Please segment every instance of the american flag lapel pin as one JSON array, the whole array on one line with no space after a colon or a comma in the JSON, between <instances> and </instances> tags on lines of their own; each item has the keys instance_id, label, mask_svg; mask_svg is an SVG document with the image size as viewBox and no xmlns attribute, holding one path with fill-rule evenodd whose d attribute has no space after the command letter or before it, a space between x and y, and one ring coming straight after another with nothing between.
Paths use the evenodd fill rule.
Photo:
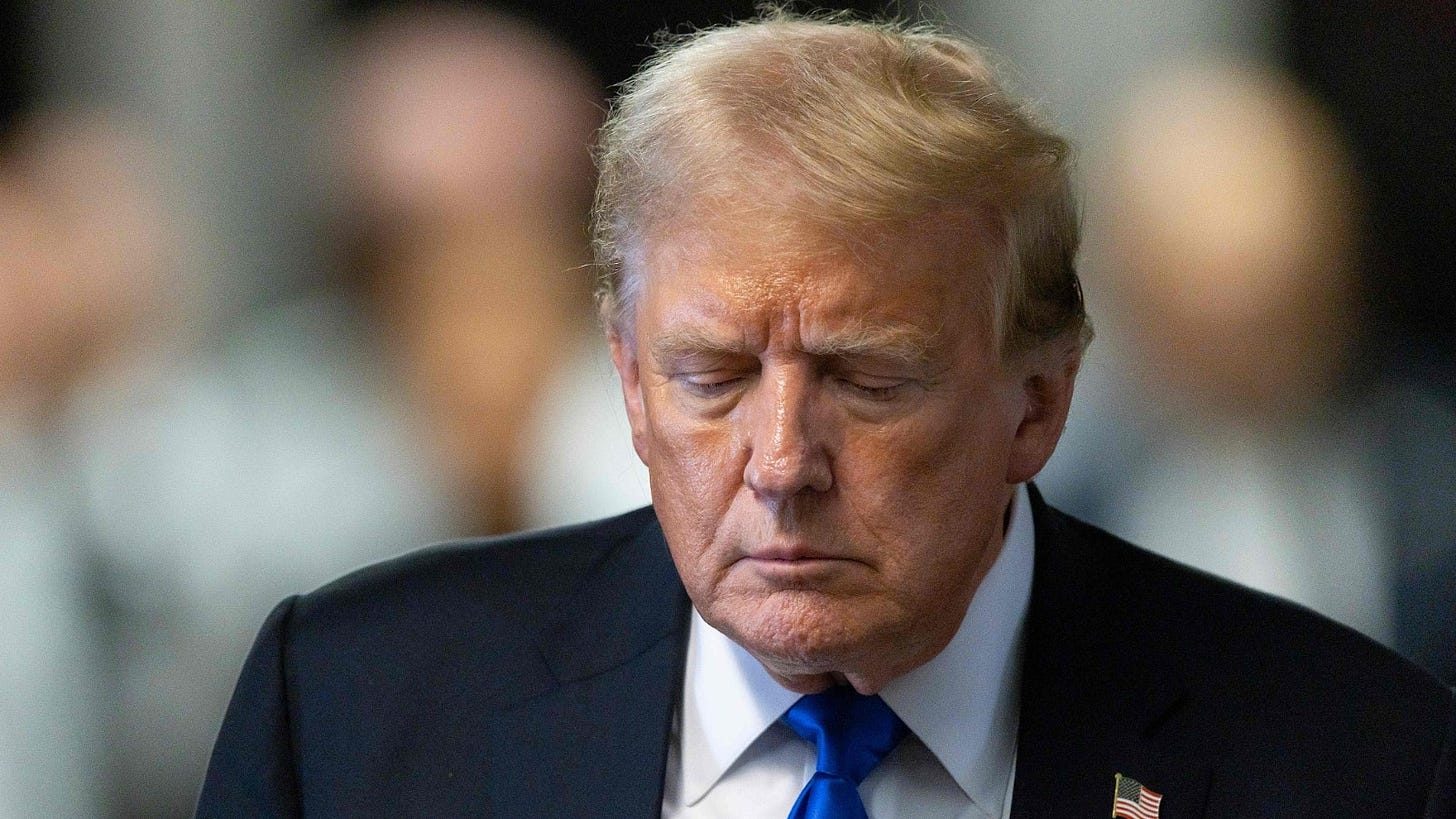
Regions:
<instances>
[{"instance_id":1,"label":"american flag lapel pin","mask_svg":"<svg viewBox=\"0 0 1456 819\"><path fill-rule=\"evenodd\" d=\"M1115 790L1112 817L1116 819L1158 819L1162 795L1152 791L1135 779L1116 773L1115 778Z\"/></svg>"}]
</instances>

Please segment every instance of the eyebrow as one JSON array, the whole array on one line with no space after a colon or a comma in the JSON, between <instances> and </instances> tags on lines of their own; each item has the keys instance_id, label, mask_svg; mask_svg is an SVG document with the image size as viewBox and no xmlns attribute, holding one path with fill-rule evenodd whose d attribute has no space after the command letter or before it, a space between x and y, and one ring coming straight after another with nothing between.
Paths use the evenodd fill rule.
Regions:
<instances>
[{"instance_id":1,"label":"eyebrow","mask_svg":"<svg viewBox=\"0 0 1456 819\"><path fill-rule=\"evenodd\" d=\"M938 343L939 334L926 332L923 328L901 325L861 325L813 340L803 346L804 352L815 357L849 359L874 359L910 365L921 365L929 362ZM650 348L655 360L662 361L694 355L733 355L756 354L744 338L724 338L698 326L682 326L665 331L652 341Z\"/></svg>"},{"instance_id":2,"label":"eyebrow","mask_svg":"<svg viewBox=\"0 0 1456 819\"><path fill-rule=\"evenodd\" d=\"M848 359L872 359L910 365L926 364L931 358L938 341L938 333L929 333L921 328L902 325L862 325L846 331L841 331L820 339L815 339L805 345L805 352L818 357Z\"/></svg>"},{"instance_id":3,"label":"eyebrow","mask_svg":"<svg viewBox=\"0 0 1456 819\"><path fill-rule=\"evenodd\" d=\"M665 331L652 340L650 347L654 359L660 361L670 360L695 355L725 355L744 354L750 352L744 339L730 339L715 335L698 326L680 326Z\"/></svg>"}]
</instances>

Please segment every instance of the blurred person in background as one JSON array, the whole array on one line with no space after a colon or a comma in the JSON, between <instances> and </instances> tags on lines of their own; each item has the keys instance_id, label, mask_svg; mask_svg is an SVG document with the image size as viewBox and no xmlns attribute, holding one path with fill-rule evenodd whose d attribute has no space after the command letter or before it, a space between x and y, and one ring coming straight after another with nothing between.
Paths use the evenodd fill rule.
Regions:
<instances>
[{"instance_id":1,"label":"blurred person in background","mask_svg":"<svg viewBox=\"0 0 1456 819\"><path fill-rule=\"evenodd\" d=\"M105 207L91 207L80 180L95 172L108 183L107 206L123 205L144 174L133 175L140 145L124 125L110 118L50 115L23 120L0 148L0 534L0 773L0 817L91 816L100 810L101 712L97 705L103 656L87 596L87 559L71 473L67 471L62 439L67 403L74 392L129 347L156 281L135 281L105 258L127 221L143 215L126 212L108 219Z\"/></svg>"},{"instance_id":2,"label":"blurred person in background","mask_svg":"<svg viewBox=\"0 0 1456 819\"><path fill-rule=\"evenodd\" d=\"M362 460L380 447L368 426L329 438L329 423L355 423L311 343L299 343L304 355L251 357L258 349L206 337L187 268L186 219L172 204L169 158L157 137L133 117L80 108L28 116L6 147L4 273L0 278L0 412L1 462L0 528L6 535L4 686L0 688L0 804L22 816L182 816L191 809L208 744L249 629L244 612L279 593L383 553L369 538L387 529L418 537L416 498L387 499L365 490L383 465ZM286 372L285 360L308 372Z\"/></svg>"},{"instance_id":3,"label":"blurred person in background","mask_svg":"<svg viewBox=\"0 0 1456 819\"><path fill-rule=\"evenodd\" d=\"M463 10L388 14L359 34L341 64L336 141L365 275L368 313L325 289L282 298L214 325L186 295L189 226L165 191L169 164L154 136L100 117L41 117L15 140L6 178L7 221L3 309L4 435L6 479L5 528L24 536L6 555L17 627L6 631L5 733L0 735L0 794L19 815L177 817L190 813L210 742L261 605L410 543L521 524L525 476L515 452L545 439L566 459L572 446L600 437L603 424L591 420L570 434L534 435L523 427L539 408L502 397L551 388L571 412L582 408L569 391L599 386L606 406L616 408L606 360L596 382L581 378L573 338L592 325L583 222L592 179L587 148L598 114L599 88L560 47L509 19Z\"/></svg>"},{"instance_id":4,"label":"blurred person in background","mask_svg":"<svg viewBox=\"0 0 1456 819\"><path fill-rule=\"evenodd\" d=\"M391 537L434 538L445 533L421 470L410 468L410 449L364 384L358 352L323 311L275 310L232 330L202 327L187 270L186 221L170 197L170 162L157 137L130 117L79 110L30 117L8 146L6 168L7 220L1 352L5 453L0 476L8 490L0 507L8 565L3 693L4 727L0 731L0 800L10 788L19 815L158 817L188 815L236 664L249 642L251 611L262 602L388 552Z\"/></svg>"},{"instance_id":5,"label":"blurred person in background","mask_svg":"<svg viewBox=\"0 0 1456 819\"><path fill-rule=\"evenodd\" d=\"M436 473L447 483L464 532L496 532L582 520L632 508L647 499L645 474L626 442L627 421L617 398L610 362L595 341L585 220L593 179L588 147L600 119L602 90L578 58L545 32L499 12L457 6L397 7L371 16L347 38L334 76L328 158L337 165L340 237L367 326L378 334L387 373L400 390Z\"/></svg>"},{"instance_id":6,"label":"blurred person in background","mask_svg":"<svg viewBox=\"0 0 1456 819\"><path fill-rule=\"evenodd\" d=\"M1359 188L1347 152L1327 114L1291 81L1269 69L1209 62L1172 66L1132 89L1092 183L1090 230L1108 298L1103 336L1114 350L1086 369L1081 411L1069 426L1066 445L1042 481L1050 488L1069 492L1078 511L1165 554L1313 607L1403 651L1449 679L1456 678L1456 521L1448 512L1456 506L1456 411L1412 383L1355 377L1352 356L1362 340L1358 277L1362 251Z\"/></svg>"}]
</instances>

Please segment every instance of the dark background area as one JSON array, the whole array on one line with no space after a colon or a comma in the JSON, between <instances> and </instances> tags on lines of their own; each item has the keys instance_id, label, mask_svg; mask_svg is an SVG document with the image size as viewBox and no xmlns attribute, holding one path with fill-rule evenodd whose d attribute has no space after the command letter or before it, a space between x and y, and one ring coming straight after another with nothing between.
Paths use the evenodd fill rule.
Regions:
<instances>
[{"instance_id":1,"label":"dark background area","mask_svg":"<svg viewBox=\"0 0 1456 819\"><path fill-rule=\"evenodd\" d=\"M1295 0L1289 3L1287 58L1290 69L1329 106L1353 147L1367 198L1366 296L1372 335L1367 352L1368 364L1441 386L1448 396L1456 393L1456 206L1456 4L1446 0L1353 0L1341 3Z\"/></svg>"},{"instance_id":2,"label":"dark background area","mask_svg":"<svg viewBox=\"0 0 1456 819\"><path fill-rule=\"evenodd\" d=\"M34 97L31 47L34 42L24 7L16 3L0 3L0 65L0 132L8 130L14 119Z\"/></svg>"}]
</instances>

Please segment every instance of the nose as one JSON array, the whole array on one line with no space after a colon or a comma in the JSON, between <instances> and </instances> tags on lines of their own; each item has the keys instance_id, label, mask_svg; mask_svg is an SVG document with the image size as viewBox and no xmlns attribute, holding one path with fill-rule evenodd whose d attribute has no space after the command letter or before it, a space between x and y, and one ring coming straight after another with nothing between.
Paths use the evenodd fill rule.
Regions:
<instances>
[{"instance_id":1,"label":"nose","mask_svg":"<svg viewBox=\"0 0 1456 819\"><path fill-rule=\"evenodd\" d=\"M827 430L814 418L812 378L794 372L780 371L765 374L749 407L748 430L749 456L745 467L744 482L760 498L771 501L786 500L806 490L824 493L833 485L833 478L825 442Z\"/></svg>"}]
</instances>

